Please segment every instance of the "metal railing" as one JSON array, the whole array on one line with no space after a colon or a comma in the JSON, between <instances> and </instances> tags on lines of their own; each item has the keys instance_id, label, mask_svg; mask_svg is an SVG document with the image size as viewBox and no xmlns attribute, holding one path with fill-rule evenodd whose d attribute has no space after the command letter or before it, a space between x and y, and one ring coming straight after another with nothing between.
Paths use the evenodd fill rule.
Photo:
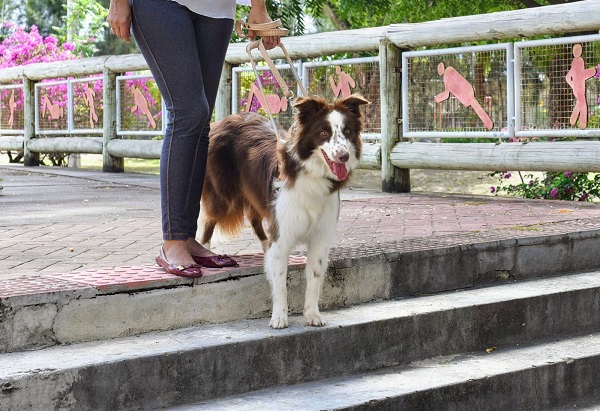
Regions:
<instances>
[{"instance_id":1,"label":"metal railing","mask_svg":"<svg viewBox=\"0 0 600 411\"><path fill-rule=\"evenodd\" d=\"M342 72L351 71L351 67L370 64L368 84L370 88L356 91L370 93L370 99L379 103L366 117L379 119L365 135L372 140L373 155L367 162L382 169L382 187L384 191L401 192L410 190L409 168L497 170L501 169L550 171L559 169L575 171L600 171L600 146L594 141L559 143L513 144L439 144L419 143L419 139L449 136L501 138L570 135L579 137L600 135L597 126L582 128L575 126L534 130L527 124L534 110L521 110L524 101L520 96L524 71L520 67L527 59L526 52L560 44L564 47L575 42L598 43L596 38L572 38L540 42L528 41L489 46L469 46L465 49L443 49L439 47L467 42L510 40L516 38L598 31L600 27L600 15L589 11L600 9L600 0L586 0L575 3L448 19L430 22L315 34L282 39L292 58L299 61L303 80L309 89L312 85L310 70L323 70L318 83L327 86L327 80L339 66ZM0 150L23 150L26 165L35 165L39 154L45 152L102 153L104 171L123 171L123 157L158 158L162 141L149 139L164 132L163 109L146 108L141 100L134 106L146 119L141 123L124 121L125 99L135 99L135 89L122 86L133 78L129 74L149 69L141 55L124 55L39 64L0 70ZM504 70L493 79L466 78L474 86L475 98L482 108L477 114L482 121L493 116L494 124L484 121L483 126L473 114L464 115L463 107L453 100L433 101L434 95L444 89L443 76L427 69L422 100L427 105L411 107L411 73L419 59L429 60L431 68L439 64L440 57L456 62L456 71L460 73L467 54L476 65L476 59L503 62L487 64L489 70ZM60 108L46 103L45 110L53 109L57 119L50 111L50 122L64 122L64 126L49 129L40 121L41 97L49 79L67 79L67 101L74 102L73 86L99 80L102 76L102 95L87 96L87 106L93 101L100 117L97 122L71 107L60 118ZM244 44L231 44L226 57L216 108L216 120L236 111L241 98L237 88L243 88L241 76L245 71L240 65L248 62ZM348 54L365 52L379 55L366 60L346 60L335 62L310 61L344 53ZM587 65L600 61L595 45L584 57ZM23 101L22 113L14 113L15 95L20 93ZM436 48L441 50L413 50L423 47ZM327 89L314 88L316 93L326 93ZM284 57L273 52L274 60ZM339 76L332 84L339 87ZM481 95L481 83L487 90Z\"/></svg>"}]
</instances>

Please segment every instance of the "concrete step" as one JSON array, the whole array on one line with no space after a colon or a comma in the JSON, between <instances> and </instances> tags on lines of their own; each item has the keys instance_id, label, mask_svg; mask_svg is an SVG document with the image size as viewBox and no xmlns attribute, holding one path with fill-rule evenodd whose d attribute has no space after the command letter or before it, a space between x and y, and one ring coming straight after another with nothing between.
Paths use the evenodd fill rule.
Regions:
<instances>
[{"instance_id":1,"label":"concrete step","mask_svg":"<svg viewBox=\"0 0 600 411\"><path fill-rule=\"evenodd\" d=\"M171 411L211 410L220 411L260 410L265 411L308 410L471 410L502 411L566 409L600 409L600 385L597 380L600 373L600 334L596 333L569 337L554 341L548 341L525 347L513 346L500 348L491 353L481 352L436 357L367 373L345 376L289 386L280 386L236 396L171 408Z\"/></svg>"},{"instance_id":2,"label":"concrete step","mask_svg":"<svg viewBox=\"0 0 600 411\"><path fill-rule=\"evenodd\" d=\"M23 277L13 281L0 281L0 353L136 335L209 323L221 323L243 319L268 317L270 313L270 290L263 273L261 255L239 256L240 268L207 271L206 276L198 280L169 276L156 267L127 267L74 273ZM433 293L516 280L520 280L600 267L600 231L597 227L577 226L573 222L566 233L563 226L541 225L515 238L515 231L501 230L485 233L470 233L401 240L335 248L331 251L328 273L321 300L321 308L333 309L370 301ZM288 287L291 313L300 313L303 306L304 286L304 256L292 256L290 260Z\"/></svg>"},{"instance_id":3,"label":"concrete step","mask_svg":"<svg viewBox=\"0 0 600 411\"><path fill-rule=\"evenodd\" d=\"M321 328L304 327L302 316L292 316L290 329L270 330L267 319L238 321L110 340L52 347L36 351L0 354L0 410L41 409L92 409L97 410L148 409L186 404L278 386L343 376L447 355L482 351L497 346L500 353L508 345L527 344L540 339L600 329L600 272L593 271L474 289L370 303L325 312L328 325Z\"/></svg>"}]
</instances>

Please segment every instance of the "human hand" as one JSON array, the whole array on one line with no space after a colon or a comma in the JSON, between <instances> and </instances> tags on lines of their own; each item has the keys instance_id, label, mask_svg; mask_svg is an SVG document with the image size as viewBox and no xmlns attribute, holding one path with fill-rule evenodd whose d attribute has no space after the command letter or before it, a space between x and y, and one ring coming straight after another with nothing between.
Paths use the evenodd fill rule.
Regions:
<instances>
[{"instance_id":1,"label":"human hand","mask_svg":"<svg viewBox=\"0 0 600 411\"><path fill-rule=\"evenodd\" d=\"M265 0L252 0L250 14L249 12L248 23L255 24L267 23L272 21L266 9ZM280 44L280 36L266 36L262 37L263 43L266 49L268 50L272 49ZM249 31L248 35L251 40L254 41L256 40L256 31Z\"/></svg>"},{"instance_id":2,"label":"human hand","mask_svg":"<svg viewBox=\"0 0 600 411\"><path fill-rule=\"evenodd\" d=\"M118 37L129 43L130 41L131 13L131 8L128 0L110 0L109 10L107 19L111 28L112 33Z\"/></svg>"}]
</instances>

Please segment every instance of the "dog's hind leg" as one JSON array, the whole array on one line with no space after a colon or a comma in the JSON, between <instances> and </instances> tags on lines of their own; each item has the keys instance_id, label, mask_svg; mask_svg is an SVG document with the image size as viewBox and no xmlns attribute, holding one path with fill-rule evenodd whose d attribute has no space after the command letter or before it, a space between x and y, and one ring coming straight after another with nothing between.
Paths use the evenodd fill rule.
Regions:
<instances>
[{"instance_id":1,"label":"dog's hind leg","mask_svg":"<svg viewBox=\"0 0 600 411\"><path fill-rule=\"evenodd\" d=\"M270 246L270 241L264 229L262 221L263 220L259 213L254 209L250 208L248 212L248 217L253 228L255 234L259 240L263 251L265 253Z\"/></svg>"},{"instance_id":2,"label":"dog's hind leg","mask_svg":"<svg viewBox=\"0 0 600 411\"><path fill-rule=\"evenodd\" d=\"M216 226L216 222L214 221L208 220L204 220L203 223L203 231L201 239L200 244L207 249L210 249L210 243Z\"/></svg>"}]
</instances>

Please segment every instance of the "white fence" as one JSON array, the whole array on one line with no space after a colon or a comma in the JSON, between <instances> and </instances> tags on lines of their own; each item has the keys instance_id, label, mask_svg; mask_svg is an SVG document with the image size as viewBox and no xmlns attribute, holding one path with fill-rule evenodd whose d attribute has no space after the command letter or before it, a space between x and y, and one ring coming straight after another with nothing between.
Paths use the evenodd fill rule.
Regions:
<instances>
[{"instance_id":1,"label":"white fence","mask_svg":"<svg viewBox=\"0 0 600 411\"><path fill-rule=\"evenodd\" d=\"M292 58L302 61L302 74L310 89L312 82L307 70L324 64L305 60L342 53L379 52L378 57L367 62L377 66L377 73L378 91L371 99L378 101L377 113L367 115L380 121L375 130L367 135L372 141L365 166L381 166L383 191L410 192L409 168L486 170L600 171L600 143L595 141L541 142L529 143L505 141L513 137L535 138L555 136L597 137L600 133L595 123L581 129L583 117L579 116L579 126L564 127L561 119L558 128L529 127L530 118L548 122L536 109L521 110L524 80L522 64L529 61L528 51L558 45L572 45L570 52L575 54L574 43L598 44L598 39L593 37L550 40L546 43L529 41L490 46L477 46L466 49L410 50L423 47L438 48L448 44L587 32L600 29L600 0L587 0L562 5L440 20L431 22L316 34L282 39ZM31 65L0 70L0 93L8 98L0 110L0 150L23 150L26 165L35 165L40 152L103 153L105 171L123 171L123 157L157 158L162 142L148 139L161 133L164 126L158 110L147 109L143 99L135 101L138 87L125 84L130 79L126 73L148 70L141 55L127 55ZM219 90L216 114L217 120L237 110L239 76L245 70L236 66L248 62L244 44L231 44L228 52ZM451 67L474 87L476 93L470 105L464 105L457 96L434 97L429 91L446 85L443 75L420 67L421 61L440 67L440 58L446 61L444 67ZM47 85L42 79L76 78L65 83L68 105L62 109L49 101L42 106L41 97ZM476 70L472 80L460 68L465 57L492 63L479 64L491 73L496 70L496 77L489 75L482 84ZM494 137L491 143L421 143L420 138L458 137ZM421 86L424 98L411 98L411 71L422 70L421 77L431 76ZM71 107L75 95L73 88L88 84L83 102L89 109L87 115ZM125 98L132 99L136 111L146 116L142 123L123 118ZM22 90L23 108L21 118L9 112L16 90ZM586 66L599 64L600 56L594 47L586 47L583 56ZM102 76L101 96L94 93L89 76ZM366 61L332 62L329 68L344 67ZM426 102L427 107L411 107L415 99ZM96 109L97 120L91 113L92 104ZM10 119L12 129L2 126ZM273 58L284 58L275 51ZM13 128L21 120L22 128ZM594 93L596 85L586 91ZM149 90L145 100L152 99Z\"/></svg>"}]
</instances>

